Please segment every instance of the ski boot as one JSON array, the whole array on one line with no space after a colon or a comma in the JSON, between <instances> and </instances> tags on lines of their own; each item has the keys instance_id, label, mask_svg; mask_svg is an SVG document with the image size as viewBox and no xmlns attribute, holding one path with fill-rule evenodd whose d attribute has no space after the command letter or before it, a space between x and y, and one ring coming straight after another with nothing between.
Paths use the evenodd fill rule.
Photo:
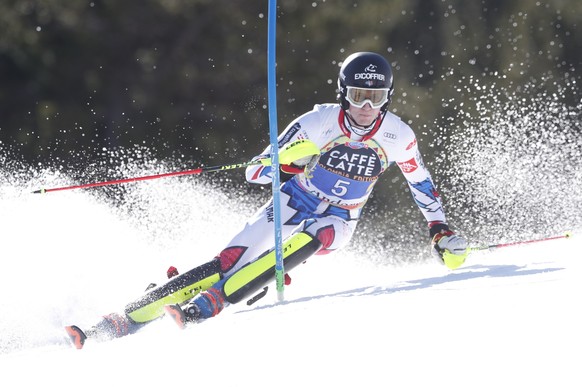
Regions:
<instances>
[{"instance_id":1,"label":"ski boot","mask_svg":"<svg viewBox=\"0 0 582 387\"><path fill-rule=\"evenodd\" d=\"M227 303L224 297L222 290L218 287L212 287L202 293L191 301L183 308L176 304L168 305L164 307L166 315L170 316L181 329L183 329L190 323L194 323L215 316L223 310Z\"/></svg>"}]
</instances>

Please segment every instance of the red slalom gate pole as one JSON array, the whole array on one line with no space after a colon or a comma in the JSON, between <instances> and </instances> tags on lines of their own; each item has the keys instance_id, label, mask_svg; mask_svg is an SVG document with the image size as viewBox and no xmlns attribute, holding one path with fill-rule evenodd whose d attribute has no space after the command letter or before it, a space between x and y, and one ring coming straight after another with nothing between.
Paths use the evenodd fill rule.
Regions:
<instances>
[{"instance_id":1,"label":"red slalom gate pole","mask_svg":"<svg viewBox=\"0 0 582 387\"><path fill-rule=\"evenodd\" d=\"M100 182L56 188L50 188L46 189L42 188L32 192L34 194L76 189L81 189L104 186L149 180L175 176L196 175L208 172L214 172L246 167L248 166L261 164L261 160L259 160L242 163L227 165L204 167L188 170L145 176Z\"/></svg>"},{"instance_id":2,"label":"red slalom gate pole","mask_svg":"<svg viewBox=\"0 0 582 387\"><path fill-rule=\"evenodd\" d=\"M511 246L527 244L553 240L570 238L573 235L569 232L564 233L564 234L556 236L547 237L539 239L535 239L523 241L519 241L500 244L489 245L483 246L470 247L470 251L476 251L492 249Z\"/></svg>"}]
</instances>

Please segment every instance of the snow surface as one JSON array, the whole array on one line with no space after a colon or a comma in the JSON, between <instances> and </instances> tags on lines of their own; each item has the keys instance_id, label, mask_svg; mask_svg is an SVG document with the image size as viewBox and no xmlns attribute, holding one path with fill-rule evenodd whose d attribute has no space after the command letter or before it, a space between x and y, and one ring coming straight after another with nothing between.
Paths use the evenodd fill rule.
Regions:
<instances>
[{"instance_id":1,"label":"snow surface","mask_svg":"<svg viewBox=\"0 0 582 387\"><path fill-rule=\"evenodd\" d=\"M572 238L474 253L463 268L451 272L432 260L406 265L379 265L370 260L365 246L356 246L334 255L315 257L292 272L293 283L285 289L285 301L278 304L273 286L265 298L249 308L243 303L230 306L220 316L182 331L165 318L155 322L134 335L104 343L88 342L83 351L75 350L66 342L62 326L74 323L87 328L103 314L114 311L141 294L150 282L163 280L167 266L174 265L183 271L206 261L217 252L248 215L243 209L229 208L221 191L200 185L192 189L191 179L170 179L134 185L142 201L133 203L129 194L121 208L93 191L68 191L37 195L29 194L41 184L60 187L71 183L58 174L43 174L24 183L2 181L0 207L2 246L0 277L0 371L3 386L92 386L115 385L156 386L170 384L201 386L351 386L356 385L435 386L581 386L582 317L579 310L582 270L579 229Z\"/></svg>"}]
</instances>

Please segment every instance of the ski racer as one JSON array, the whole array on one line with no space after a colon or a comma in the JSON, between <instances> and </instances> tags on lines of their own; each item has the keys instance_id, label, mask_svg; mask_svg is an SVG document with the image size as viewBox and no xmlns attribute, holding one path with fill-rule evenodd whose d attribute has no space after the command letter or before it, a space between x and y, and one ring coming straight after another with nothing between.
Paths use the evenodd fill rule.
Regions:
<instances>
[{"instance_id":1,"label":"ski racer","mask_svg":"<svg viewBox=\"0 0 582 387\"><path fill-rule=\"evenodd\" d=\"M281 185L280 190L284 269L289 271L315 254L326 254L346 246L352 237L363 208L380 176L392 165L397 164L406 180L414 200L428 224L432 253L451 269L461 266L468 253L466 240L449 229L442 204L430 174L423 162L413 130L398 117L387 110L394 90L392 69L385 57L371 52L358 52L347 57L340 68L338 80L338 103L320 104L291 122L278 138L279 158L282 172L292 177ZM220 253L207 263L177 277L127 306L124 315L114 314L107 316L87 333L74 326L67 327L67 332L78 348L82 347L86 337L104 332L112 338L132 333L139 326L167 313L181 326L215 316L226 306L248 298L275 278L275 267L273 201L271 199L253 215ZM254 184L272 184L272 170L269 164L271 150L268 146L256 159L265 163L247 167L245 179Z\"/></svg>"},{"instance_id":2,"label":"ski racer","mask_svg":"<svg viewBox=\"0 0 582 387\"><path fill-rule=\"evenodd\" d=\"M419 151L415 135L411 128L398 117L387 110L394 90L392 69L387 60L377 53L360 52L351 55L344 61L339 73L339 103L318 105L289 124L277 139L283 172L295 175L281 186L281 208L283 248L293 247L284 257L285 269L290 269L315 254L325 254L344 247L351 239L365 204L380 176L392 164L397 164L407 181L416 204L428 222L433 253L450 267L459 267L467 253L467 241L449 229L439 195ZM169 306L166 310L182 325L217 315L227 304L238 301L261 287L274 276L273 241L273 204L270 200L250 218L244 227L215 258L223 278L183 307ZM270 184L272 176L271 166L249 166L246 171L247 181L257 184ZM253 270L254 261L270 259L268 264ZM269 146L257 159L267 159L272 151ZM444 262L445 251L450 262Z\"/></svg>"}]
</instances>

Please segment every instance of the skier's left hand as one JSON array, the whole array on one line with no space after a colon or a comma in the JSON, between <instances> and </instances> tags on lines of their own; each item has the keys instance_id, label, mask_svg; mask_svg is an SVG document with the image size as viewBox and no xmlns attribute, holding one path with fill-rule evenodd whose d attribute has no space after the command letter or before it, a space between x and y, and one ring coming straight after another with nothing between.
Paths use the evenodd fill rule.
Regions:
<instances>
[{"instance_id":1,"label":"skier's left hand","mask_svg":"<svg viewBox=\"0 0 582 387\"><path fill-rule=\"evenodd\" d=\"M434 235L432 239L432 245L431 252L436 257L450 269L455 269L459 267L464 263L469 251L467 247L467 242L463 237L456 234L452 231L447 229L443 229Z\"/></svg>"}]
</instances>

